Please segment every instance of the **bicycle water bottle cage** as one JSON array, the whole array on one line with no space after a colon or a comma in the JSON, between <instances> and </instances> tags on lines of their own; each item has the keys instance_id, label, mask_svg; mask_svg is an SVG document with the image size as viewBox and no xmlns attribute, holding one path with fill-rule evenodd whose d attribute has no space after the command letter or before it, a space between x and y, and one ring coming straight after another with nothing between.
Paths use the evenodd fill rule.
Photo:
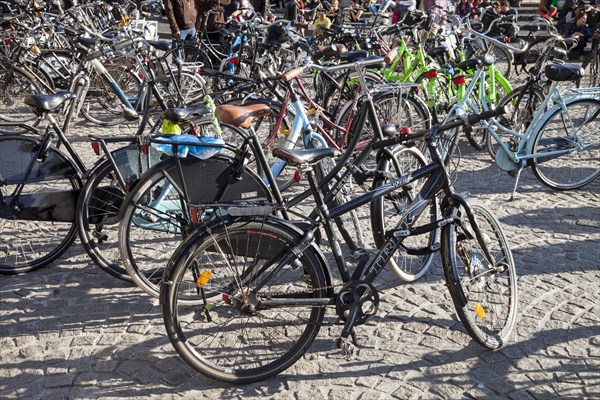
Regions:
<instances>
[{"instance_id":1,"label":"bicycle water bottle cage","mask_svg":"<svg viewBox=\"0 0 600 400\"><path fill-rule=\"evenodd\" d=\"M39 114L47 112L57 112L59 107L66 101L73 99L76 97L73 93L66 91L60 91L55 94L41 94L29 95L25 96L24 103L29 106L33 107L36 114Z\"/></svg>"},{"instance_id":2,"label":"bicycle water bottle cage","mask_svg":"<svg viewBox=\"0 0 600 400\"><path fill-rule=\"evenodd\" d=\"M544 72L548 79L552 81L558 82L567 81L576 81L581 79L584 75L584 71L582 67L578 64L547 64Z\"/></svg>"}]
</instances>

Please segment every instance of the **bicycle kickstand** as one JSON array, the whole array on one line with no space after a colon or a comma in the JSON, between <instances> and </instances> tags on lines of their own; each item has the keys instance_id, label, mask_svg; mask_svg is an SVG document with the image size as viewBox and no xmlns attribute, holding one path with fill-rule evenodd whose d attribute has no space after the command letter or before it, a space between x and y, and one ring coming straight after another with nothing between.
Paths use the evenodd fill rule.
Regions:
<instances>
[{"instance_id":1,"label":"bicycle kickstand","mask_svg":"<svg viewBox=\"0 0 600 400\"><path fill-rule=\"evenodd\" d=\"M515 182L511 196L509 200L512 201L513 201L515 196L521 173L522 173L523 169L522 165L516 172L515 175Z\"/></svg>"}]
</instances>

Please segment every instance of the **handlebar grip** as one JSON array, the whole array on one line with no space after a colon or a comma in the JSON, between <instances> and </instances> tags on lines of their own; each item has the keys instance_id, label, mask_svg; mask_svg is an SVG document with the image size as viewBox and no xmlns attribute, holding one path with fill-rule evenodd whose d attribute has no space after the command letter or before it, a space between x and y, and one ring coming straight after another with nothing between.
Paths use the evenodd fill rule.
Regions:
<instances>
[{"instance_id":1,"label":"handlebar grip","mask_svg":"<svg viewBox=\"0 0 600 400\"><path fill-rule=\"evenodd\" d=\"M391 64L398 54L398 52L397 48L394 48L387 53L384 58L384 62L389 65L390 64Z\"/></svg>"},{"instance_id":2,"label":"handlebar grip","mask_svg":"<svg viewBox=\"0 0 600 400\"><path fill-rule=\"evenodd\" d=\"M287 82L299 76L303 72L304 68L302 67L298 67L287 71L283 74L281 76L282 81Z\"/></svg>"},{"instance_id":3,"label":"handlebar grip","mask_svg":"<svg viewBox=\"0 0 600 400\"><path fill-rule=\"evenodd\" d=\"M125 40L120 42L115 45L114 48L115 50L119 50L124 49L130 47L134 44L134 40L132 39L127 39Z\"/></svg>"}]
</instances>

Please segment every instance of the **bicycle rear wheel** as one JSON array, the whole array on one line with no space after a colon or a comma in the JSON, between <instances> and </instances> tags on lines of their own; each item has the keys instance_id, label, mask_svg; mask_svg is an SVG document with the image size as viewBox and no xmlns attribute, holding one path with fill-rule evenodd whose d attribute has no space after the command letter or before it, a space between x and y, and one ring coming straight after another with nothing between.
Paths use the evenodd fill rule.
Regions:
<instances>
[{"instance_id":1,"label":"bicycle rear wheel","mask_svg":"<svg viewBox=\"0 0 600 400\"><path fill-rule=\"evenodd\" d=\"M43 162L34 160L40 141L23 137L9 136L0 136L0 164L4 166L0 190L0 274L13 274L31 271L50 264L64 253L76 238L76 230L74 210L81 186L81 181L76 170L63 154L53 148L49 148L47 156ZM15 192L23 181L27 169L31 161L35 162L34 168L18 197L15 198Z\"/></svg>"},{"instance_id":2,"label":"bicycle rear wheel","mask_svg":"<svg viewBox=\"0 0 600 400\"><path fill-rule=\"evenodd\" d=\"M472 204L471 209L476 221L476 226L472 225L465 216L461 225L455 224L446 225L442 231L442 263L447 284L458 315L469 335L482 346L492 349L498 349L506 344L515 324L517 313L517 280L515 267L511 251L497 219L486 207ZM492 259L486 258L486 247Z\"/></svg>"},{"instance_id":3,"label":"bicycle rear wheel","mask_svg":"<svg viewBox=\"0 0 600 400\"><path fill-rule=\"evenodd\" d=\"M328 281L316 250L311 246L288 262L283 262L289 250L297 244L302 234L285 225L256 218L199 229L182 244L171 260L165 274L165 281L170 283L161 287L164 323L171 342L181 357L191 366L202 373L217 380L238 383L256 382L277 374L294 364L306 351L317 335L325 313L325 308L301 304L311 299L324 298L328 292ZM187 302L191 298L197 298L197 303L191 305ZM268 299L271 306L261 305ZM285 304L275 305L280 300Z\"/></svg>"},{"instance_id":4,"label":"bicycle rear wheel","mask_svg":"<svg viewBox=\"0 0 600 400\"><path fill-rule=\"evenodd\" d=\"M77 225L80 239L84 248L93 261L104 271L120 279L131 281L120 259L119 249L117 241L118 235L119 211L126 194L118 182L112 163L106 159L87 180L79 198L77 209ZM125 175L126 179L131 177Z\"/></svg>"},{"instance_id":5,"label":"bicycle rear wheel","mask_svg":"<svg viewBox=\"0 0 600 400\"><path fill-rule=\"evenodd\" d=\"M600 100L586 99L572 102L568 104L566 114L561 107L547 118L539 130L533 142L532 153L535 157L532 161L532 169L535 175L542 183L551 188L559 190L568 190L580 188L590 183L600 175Z\"/></svg>"},{"instance_id":6,"label":"bicycle rear wheel","mask_svg":"<svg viewBox=\"0 0 600 400\"><path fill-rule=\"evenodd\" d=\"M374 240L377 248L381 247L385 241L387 232L392 229L400 229L400 225L410 204L414 201L425 179L421 179L394 192L371 202L371 221ZM395 253L389 261L387 265L398 277L403 282L413 282L425 274L433 259L434 252L423 253L416 251L421 248L432 247L437 240L438 234L436 229L424 235L406 237L402 243L402 250ZM396 177L400 177L426 165L426 160L420 152L411 148L398 148L394 153L394 160L383 157L378 165L378 170L384 173L390 172ZM418 227L435 221L437 214L437 203L433 200L420 214L414 217L411 227ZM372 190L376 189L388 182L387 178L380 176L374 180Z\"/></svg>"},{"instance_id":7,"label":"bicycle rear wheel","mask_svg":"<svg viewBox=\"0 0 600 400\"><path fill-rule=\"evenodd\" d=\"M525 132L527 129L544 100L543 90L537 85L531 86L522 86L515 89L499 101L499 106L506 108L505 114L497 117L502 125L516 132ZM506 142L513 151L517 150L519 138L504 132L499 129L495 132L502 141ZM495 159L497 151L502 147L497 141L488 136L487 149L489 154Z\"/></svg>"}]
</instances>

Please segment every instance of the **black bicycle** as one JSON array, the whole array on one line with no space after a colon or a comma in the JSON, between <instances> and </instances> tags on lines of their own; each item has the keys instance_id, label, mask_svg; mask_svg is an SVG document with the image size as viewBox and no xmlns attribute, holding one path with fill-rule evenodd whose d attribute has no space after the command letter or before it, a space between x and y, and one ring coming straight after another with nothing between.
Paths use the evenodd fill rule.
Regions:
<instances>
[{"instance_id":1,"label":"black bicycle","mask_svg":"<svg viewBox=\"0 0 600 400\"><path fill-rule=\"evenodd\" d=\"M505 345L514 327L517 309L517 289L515 265L508 243L496 218L486 208L472 205L462 196L455 193L435 141L437 132L467 124L471 125L500 113L492 111L461 118L427 132L401 135L375 143L372 147L381 148L424 139L434 162L376 188L348 202L329 209L313 169L321 161L333 155L335 150L327 148L304 150L275 150L277 156L300 168L307 177L315 203L316 217L308 220L301 214L307 225L301 229L295 224L271 215L282 205L266 203L239 202L195 205L202 210L212 206L219 217L199 227L178 248L166 267L160 292L165 326L172 344L185 361L204 374L218 380L239 383L259 381L279 373L294 364L308 349L323 323L327 307L334 307L344 326L337 342L344 355L353 352L353 328L368 321L378 311L379 295L374 283L393 254L399 251L431 253L441 248L443 268L448 287L459 316L469 334L480 344L493 350ZM365 253L352 272L347 267L332 224L333 219L371 201L391 193L400 193L413 185L420 188L398 225L387 229L385 241L374 258ZM421 248L405 248L404 243L407 237L423 235L442 227L441 246L427 244ZM442 218L420 225L413 222L442 193ZM341 279L334 279L326 259L319 249L320 231L325 231ZM405 150L419 152L414 147Z\"/></svg>"}]
</instances>

